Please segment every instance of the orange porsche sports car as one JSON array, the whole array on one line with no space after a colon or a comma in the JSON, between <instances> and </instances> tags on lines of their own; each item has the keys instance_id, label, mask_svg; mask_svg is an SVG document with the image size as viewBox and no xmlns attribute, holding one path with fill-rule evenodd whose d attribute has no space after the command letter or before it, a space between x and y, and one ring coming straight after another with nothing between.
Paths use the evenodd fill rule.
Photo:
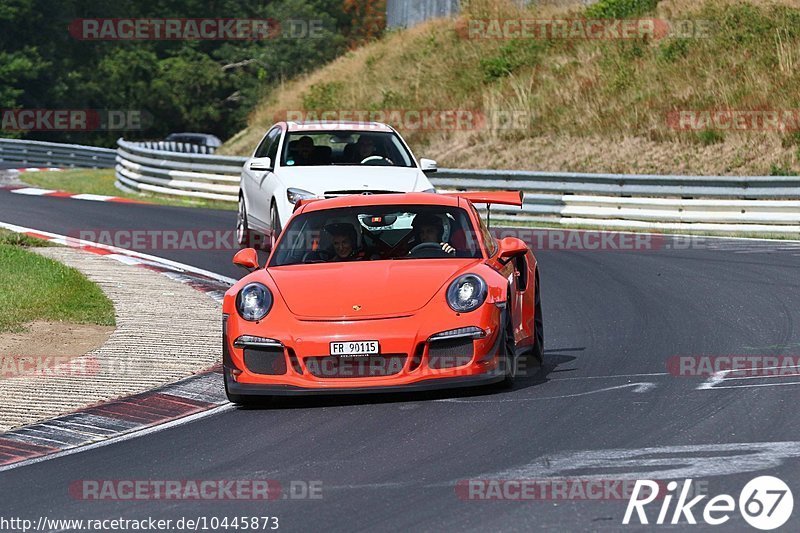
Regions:
<instances>
[{"instance_id":1,"label":"orange porsche sports car","mask_svg":"<svg viewBox=\"0 0 800 533\"><path fill-rule=\"evenodd\" d=\"M420 193L342 196L337 198L300 200L263 268L259 268L255 249L238 251L233 262L253 271L228 290L223 303L223 362L226 393L233 403L245 403L255 397L323 393L381 392L471 386L494 383L513 384L523 354L541 364L543 353L543 330L537 261L524 242L514 237L495 240L472 203L522 205L521 192Z\"/></svg>"}]
</instances>

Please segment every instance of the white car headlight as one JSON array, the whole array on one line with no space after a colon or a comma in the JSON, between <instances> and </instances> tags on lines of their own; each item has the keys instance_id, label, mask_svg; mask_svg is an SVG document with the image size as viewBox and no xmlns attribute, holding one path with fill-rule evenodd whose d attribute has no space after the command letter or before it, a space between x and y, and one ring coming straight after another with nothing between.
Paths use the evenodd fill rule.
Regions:
<instances>
[{"instance_id":1,"label":"white car headlight","mask_svg":"<svg viewBox=\"0 0 800 533\"><path fill-rule=\"evenodd\" d=\"M287 200L292 204L296 204L299 200L303 199L314 198L316 195L313 193L301 189L293 188L287 188Z\"/></svg>"},{"instance_id":2,"label":"white car headlight","mask_svg":"<svg viewBox=\"0 0 800 533\"><path fill-rule=\"evenodd\" d=\"M267 287L259 283L250 283L241 289L236 300L236 305L239 315L244 319L250 321L258 321L264 318L270 311L273 301L273 296Z\"/></svg>"},{"instance_id":3,"label":"white car headlight","mask_svg":"<svg viewBox=\"0 0 800 533\"><path fill-rule=\"evenodd\" d=\"M481 277L474 274L465 274L453 281L448 288L447 293L447 300L450 307L457 312L469 312L475 310L483 304L487 296L488 291L486 283Z\"/></svg>"}]
</instances>

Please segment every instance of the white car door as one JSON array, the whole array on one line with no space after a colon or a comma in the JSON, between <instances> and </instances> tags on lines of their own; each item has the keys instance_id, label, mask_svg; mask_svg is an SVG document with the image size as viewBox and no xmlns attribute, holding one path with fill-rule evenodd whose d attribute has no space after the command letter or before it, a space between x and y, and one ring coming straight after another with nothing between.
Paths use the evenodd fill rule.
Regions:
<instances>
[{"instance_id":1,"label":"white car door","mask_svg":"<svg viewBox=\"0 0 800 533\"><path fill-rule=\"evenodd\" d=\"M254 170L250 168L252 161L259 158L268 157L272 147L277 145L280 138L281 129L275 125L264 137L251 157L245 164L242 174L242 186L244 190L250 226L263 231L268 225L269 217L269 202L270 196L264 196L263 184L268 181L272 171ZM274 169L274 160L272 164Z\"/></svg>"},{"instance_id":2,"label":"white car door","mask_svg":"<svg viewBox=\"0 0 800 533\"><path fill-rule=\"evenodd\" d=\"M260 195L264 202L264 206L263 220L272 232L271 216L270 209L273 197L277 205L282 199L276 196L280 188L280 183L278 177L280 166L280 149L284 136L284 132L282 128L278 126L276 135L273 141L270 142L266 156L269 157L272 163L272 171L267 173L261 181L260 188L261 190Z\"/></svg>"}]
</instances>

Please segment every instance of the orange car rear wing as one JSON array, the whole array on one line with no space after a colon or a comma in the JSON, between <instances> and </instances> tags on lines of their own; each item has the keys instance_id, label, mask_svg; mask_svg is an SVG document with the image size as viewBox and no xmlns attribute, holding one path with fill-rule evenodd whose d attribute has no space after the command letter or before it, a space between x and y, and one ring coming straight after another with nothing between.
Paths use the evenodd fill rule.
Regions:
<instances>
[{"instance_id":1,"label":"orange car rear wing","mask_svg":"<svg viewBox=\"0 0 800 533\"><path fill-rule=\"evenodd\" d=\"M453 196L463 198L477 204L497 204L519 206L523 205L523 191L477 191L475 192L464 192L440 193L446 196Z\"/></svg>"}]
</instances>

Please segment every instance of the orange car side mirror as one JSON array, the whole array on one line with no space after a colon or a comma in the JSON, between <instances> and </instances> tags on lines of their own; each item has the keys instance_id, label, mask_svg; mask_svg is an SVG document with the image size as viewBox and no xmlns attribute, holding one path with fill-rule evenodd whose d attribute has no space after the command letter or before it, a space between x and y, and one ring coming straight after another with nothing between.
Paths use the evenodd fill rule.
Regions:
<instances>
[{"instance_id":1,"label":"orange car side mirror","mask_svg":"<svg viewBox=\"0 0 800 533\"><path fill-rule=\"evenodd\" d=\"M504 263L519 255L525 254L528 250L527 244L522 240L515 237L506 237L499 241L499 248L498 259Z\"/></svg>"},{"instance_id":2,"label":"orange car side mirror","mask_svg":"<svg viewBox=\"0 0 800 533\"><path fill-rule=\"evenodd\" d=\"M236 253L233 259L234 264L245 268L249 270L253 270L259 268L257 252L252 248L245 248Z\"/></svg>"}]
</instances>

